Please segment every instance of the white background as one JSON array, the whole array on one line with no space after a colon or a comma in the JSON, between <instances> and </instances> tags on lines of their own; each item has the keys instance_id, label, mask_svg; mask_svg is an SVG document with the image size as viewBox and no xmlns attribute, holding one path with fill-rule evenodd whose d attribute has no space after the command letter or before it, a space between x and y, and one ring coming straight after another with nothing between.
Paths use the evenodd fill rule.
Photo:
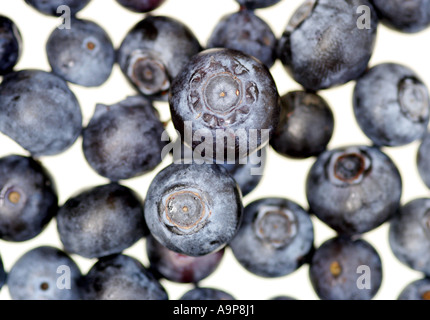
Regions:
<instances>
[{"instance_id":1,"label":"white background","mask_svg":"<svg viewBox=\"0 0 430 320\"><path fill-rule=\"evenodd\" d=\"M235 261L229 250L217 271L202 282L202 286L220 288L230 293L237 299L266 300L278 295L288 295L301 300L312 300L317 299L308 278L308 267L304 266L291 275L274 279L260 278L249 273ZM0 0L0 13L14 19L22 34L24 45L23 55L16 69L34 68L49 71L45 48L46 39L58 24L60 20L39 14L22 0ZM307 173L314 160L293 161L277 155L270 150L266 174L256 190L244 199L245 205L256 199L269 196L286 197L307 208L304 184ZM402 63L417 71L426 84L430 83L428 49L429 30L414 35L400 34L380 25L375 53L369 65L388 61ZM152 13L158 15L168 15L181 20L193 30L203 46L217 22L223 15L238 10L238 5L232 0L166 0L165 4ZM108 183L106 179L99 176L87 165L81 150L81 138L70 149L61 155L41 158L42 162L54 176L59 192L60 204L83 188ZM364 238L374 245L382 257L384 276L382 286L375 299L393 300L408 283L421 277L420 273L411 270L399 263L392 253L387 241L388 229L386 225L366 234ZM319 93L330 103L335 115L336 124L334 136L330 144L330 148L351 144L370 144L357 125L352 114L352 96L353 82L341 87ZM117 48L129 29L144 17L121 8L114 0L93 0L78 16L95 21L107 30ZM96 103L113 104L135 93L120 72L119 67L115 66L112 76L102 87L88 89L73 85L70 86L80 101L86 125L92 115ZM402 199L403 204L417 197L426 197L429 193L417 174L416 162L417 142L404 147L384 149L398 166L403 177L404 189ZM40 245L48 245L61 247L54 220L39 237L24 243L11 243L0 241L0 251L6 270L10 270L15 261L27 251ZM277 36L281 35L291 15L302 0L284 0L274 7L258 10L257 14L269 24ZM281 94L301 88L287 75L279 61L271 70ZM157 171L169 164L170 159L166 159L153 173L122 183L136 190L144 199L148 187ZM0 134L0 156L15 154L27 155L25 151L8 138ZM314 219L316 246L334 236L334 232ZM177 299L192 286L162 281L171 299ZM125 252L147 265L143 239ZM85 274L95 261L73 256ZM157 106L165 120L169 119L168 105L160 102ZM8 291L5 286L0 294L0 299L9 299Z\"/></svg>"}]
</instances>

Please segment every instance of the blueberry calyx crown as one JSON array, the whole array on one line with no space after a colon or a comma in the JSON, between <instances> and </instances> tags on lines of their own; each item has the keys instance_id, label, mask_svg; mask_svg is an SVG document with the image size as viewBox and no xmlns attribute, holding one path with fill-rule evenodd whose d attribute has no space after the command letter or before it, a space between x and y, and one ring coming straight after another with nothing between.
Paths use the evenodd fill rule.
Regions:
<instances>
[{"instance_id":1,"label":"blueberry calyx crown","mask_svg":"<svg viewBox=\"0 0 430 320\"><path fill-rule=\"evenodd\" d=\"M232 59L227 63L224 64L212 57L208 69L201 69L196 71L190 79L189 83L190 89L188 97L188 102L190 110L194 113L196 119L202 118L208 127L215 128L224 128L245 121L250 112L252 107L258 99L260 92L256 83L252 81L248 81L247 77L249 70L236 59Z\"/></svg>"},{"instance_id":2,"label":"blueberry calyx crown","mask_svg":"<svg viewBox=\"0 0 430 320\"><path fill-rule=\"evenodd\" d=\"M207 219L211 213L206 197L199 190L191 188L184 189L176 189L172 192L168 192L161 200L165 210L161 210L162 214L162 222L173 232L180 235L194 233L201 229L206 223Z\"/></svg>"},{"instance_id":3,"label":"blueberry calyx crown","mask_svg":"<svg viewBox=\"0 0 430 320\"><path fill-rule=\"evenodd\" d=\"M423 300L428 300L426 301L430 300L430 291L424 291L426 292L422 293L422 295L421 295Z\"/></svg>"},{"instance_id":4,"label":"blueberry calyx crown","mask_svg":"<svg viewBox=\"0 0 430 320\"><path fill-rule=\"evenodd\" d=\"M25 202L25 196L23 192L18 188L14 186L6 185L0 192L0 207L7 205L5 204L10 204L14 206L18 205L21 203Z\"/></svg>"},{"instance_id":5,"label":"blueberry calyx crown","mask_svg":"<svg viewBox=\"0 0 430 320\"><path fill-rule=\"evenodd\" d=\"M330 265L330 274L336 278L340 276L342 273L342 268L339 262L337 261L333 261Z\"/></svg>"},{"instance_id":6,"label":"blueberry calyx crown","mask_svg":"<svg viewBox=\"0 0 430 320\"><path fill-rule=\"evenodd\" d=\"M424 84L419 80L413 77L406 77L401 80L398 85L398 98L402 113L408 118L416 122L421 122L428 117L429 109L429 98L427 90Z\"/></svg>"},{"instance_id":7,"label":"blueberry calyx crown","mask_svg":"<svg viewBox=\"0 0 430 320\"><path fill-rule=\"evenodd\" d=\"M328 169L328 175L331 181L335 184L341 185L348 184L360 184L363 178L367 175L371 169L371 160L367 154L362 150L357 149L359 148L350 148L339 152L335 152L332 156L329 162Z\"/></svg>"},{"instance_id":8,"label":"blueberry calyx crown","mask_svg":"<svg viewBox=\"0 0 430 320\"><path fill-rule=\"evenodd\" d=\"M294 239L298 232L298 223L294 215L290 210L277 207L267 206L263 206L258 210L254 223L254 230L258 238L276 248L280 248L286 246Z\"/></svg>"}]
</instances>

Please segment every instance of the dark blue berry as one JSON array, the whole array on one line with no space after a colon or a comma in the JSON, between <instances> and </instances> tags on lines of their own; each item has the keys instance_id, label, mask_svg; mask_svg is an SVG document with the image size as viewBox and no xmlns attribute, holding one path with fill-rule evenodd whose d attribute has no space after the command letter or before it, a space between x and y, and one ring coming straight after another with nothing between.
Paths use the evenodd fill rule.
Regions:
<instances>
[{"instance_id":1,"label":"dark blue berry","mask_svg":"<svg viewBox=\"0 0 430 320\"><path fill-rule=\"evenodd\" d=\"M98 25L92 21L86 20L72 19L72 28L68 29L62 29L56 28L51 34L46 45L46 50L49 63L54 73L58 75L67 81L86 87L97 87L105 83L111 74L113 66L115 62L115 50L112 42L108 34Z\"/></svg>"},{"instance_id":2,"label":"dark blue berry","mask_svg":"<svg viewBox=\"0 0 430 320\"><path fill-rule=\"evenodd\" d=\"M212 32L207 44L207 48L227 48L241 51L258 59L269 68L273 66L277 57L276 52L277 39L269 25L252 11L248 10L240 10L239 12L223 16Z\"/></svg>"},{"instance_id":3,"label":"dark blue berry","mask_svg":"<svg viewBox=\"0 0 430 320\"><path fill-rule=\"evenodd\" d=\"M428 131L424 136L424 137L420 143L418 151L416 160L418 172L420 177L427 187L430 188L430 134Z\"/></svg>"},{"instance_id":4,"label":"dark blue berry","mask_svg":"<svg viewBox=\"0 0 430 320\"><path fill-rule=\"evenodd\" d=\"M301 207L297 204L289 200L280 198L267 198L255 201L244 208L244 218L241 226L237 234L229 244L235 257L242 266L249 271L257 275L264 277L280 277L292 273L302 266L313 249L314 234L312 221L308 213Z\"/></svg>"},{"instance_id":5,"label":"dark blue berry","mask_svg":"<svg viewBox=\"0 0 430 320\"><path fill-rule=\"evenodd\" d=\"M8 275L7 284L11 298L14 300L80 300L82 291L82 278L80 269L70 256L58 249L53 247L44 246L33 249L26 253L16 261Z\"/></svg>"},{"instance_id":6,"label":"dark blue berry","mask_svg":"<svg viewBox=\"0 0 430 320\"><path fill-rule=\"evenodd\" d=\"M0 131L11 138L34 156L45 156L59 154L70 148L80 135L82 128L82 115L79 102L64 80L54 74L38 70L23 70L5 75L0 87Z\"/></svg>"},{"instance_id":7,"label":"dark blue berry","mask_svg":"<svg viewBox=\"0 0 430 320\"><path fill-rule=\"evenodd\" d=\"M141 13L149 12L154 10L160 6L166 1L164 0L116 0L119 4L128 9L134 12Z\"/></svg>"},{"instance_id":8,"label":"dark blue berry","mask_svg":"<svg viewBox=\"0 0 430 320\"><path fill-rule=\"evenodd\" d=\"M6 74L12 70L18 62L21 56L22 50L22 39L21 34L17 26L12 20L5 16L0 15L0 75Z\"/></svg>"},{"instance_id":9,"label":"dark blue berry","mask_svg":"<svg viewBox=\"0 0 430 320\"><path fill-rule=\"evenodd\" d=\"M427 28L430 24L430 1L426 0L415 0L411 1L397 0L372 0L375 8L382 23L386 26L394 30L407 33L417 33Z\"/></svg>"},{"instance_id":10,"label":"dark blue berry","mask_svg":"<svg viewBox=\"0 0 430 320\"><path fill-rule=\"evenodd\" d=\"M57 223L59 235L66 251L72 253L80 255L87 258L98 258L120 253L134 244L144 236L147 232L143 215L143 206L142 201L134 191L126 187L115 183L112 183L107 185L99 186L85 190L74 196L65 202L58 212Z\"/></svg>"},{"instance_id":11,"label":"dark blue berry","mask_svg":"<svg viewBox=\"0 0 430 320\"><path fill-rule=\"evenodd\" d=\"M196 165L173 164L159 172L150 185L145 202L145 219L151 233L162 245L175 252L195 257L209 254L221 249L233 238L240 226L243 211L241 193L237 184L226 170L215 164Z\"/></svg>"},{"instance_id":12,"label":"dark blue berry","mask_svg":"<svg viewBox=\"0 0 430 320\"><path fill-rule=\"evenodd\" d=\"M141 93L148 96L161 95L165 100L172 81L179 73L192 56L201 51L201 47L196 37L190 29L182 22L173 18L164 16L148 16L133 27L127 34L122 43L118 51L118 62L122 71L127 78L136 88Z\"/></svg>"},{"instance_id":13,"label":"dark blue berry","mask_svg":"<svg viewBox=\"0 0 430 320\"><path fill-rule=\"evenodd\" d=\"M211 254L199 257L193 257L177 253L168 249L162 245L152 236L148 236L146 239L146 250L150 264L150 269L153 273L155 275L177 283L197 283L211 275L218 267L224 256L224 249L219 250Z\"/></svg>"},{"instance_id":14,"label":"dark blue berry","mask_svg":"<svg viewBox=\"0 0 430 320\"><path fill-rule=\"evenodd\" d=\"M331 139L334 131L334 117L330 107L326 101L320 96L314 93L302 91L294 91L288 93L281 98L281 113L278 127L270 141L270 144L276 152L289 158L302 159L317 156L325 150Z\"/></svg>"},{"instance_id":15,"label":"dark blue berry","mask_svg":"<svg viewBox=\"0 0 430 320\"><path fill-rule=\"evenodd\" d=\"M42 232L46 226L57 213L58 209L58 198L54 182L49 172L43 167L41 163L31 158L16 155L7 156L0 159L0 238L9 241L20 242L29 240L34 238Z\"/></svg>"},{"instance_id":16,"label":"dark blue berry","mask_svg":"<svg viewBox=\"0 0 430 320\"><path fill-rule=\"evenodd\" d=\"M430 198L420 198L411 201L401 207L397 214L390 220L389 239L390 246L395 256L405 265L415 270L422 272L430 277Z\"/></svg>"},{"instance_id":17,"label":"dark blue berry","mask_svg":"<svg viewBox=\"0 0 430 320\"><path fill-rule=\"evenodd\" d=\"M412 282L411 281L401 292L398 297L398 300L423 300L427 301L430 300L430 278L426 277Z\"/></svg>"},{"instance_id":18,"label":"dark blue berry","mask_svg":"<svg viewBox=\"0 0 430 320\"><path fill-rule=\"evenodd\" d=\"M164 288L144 266L137 260L131 256L123 255L116 255L103 258L94 264L85 277L83 294L84 300L168 300L168 295Z\"/></svg>"},{"instance_id":19,"label":"dark blue berry","mask_svg":"<svg viewBox=\"0 0 430 320\"><path fill-rule=\"evenodd\" d=\"M375 145L382 146L401 146L422 138L426 131L429 122L430 104L428 89L416 73L409 68L399 64L389 63L383 63L373 67L357 80L354 92L354 111L355 117L361 129L372 141Z\"/></svg>"},{"instance_id":20,"label":"dark blue berry","mask_svg":"<svg viewBox=\"0 0 430 320\"><path fill-rule=\"evenodd\" d=\"M195 288L190 290L183 295L179 300L235 300L235 298L230 294L222 290L214 288L198 287Z\"/></svg>"},{"instance_id":21,"label":"dark blue berry","mask_svg":"<svg viewBox=\"0 0 430 320\"><path fill-rule=\"evenodd\" d=\"M59 9L60 6L69 6L71 15L76 15L79 11L86 7L91 0L25 0L25 2L41 13L52 16L60 16L65 12Z\"/></svg>"},{"instance_id":22,"label":"dark blue berry","mask_svg":"<svg viewBox=\"0 0 430 320\"><path fill-rule=\"evenodd\" d=\"M306 181L306 192L311 211L322 221L339 233L348 235L361 234L375 229L392 217L400 205L400 200L402 193L402 179L396 166L389 157L378 148L365 146L349 146L323 152L311 168Z\"/></svg>"},{"instance_id":23,"label":"dark blue berry","mask_svg":"<svg viewBox=\"0 0 430 320\"><path fill-rule=\"evenodd\" d=\"M164 130L163 124L159 119L158 113L149 100L139 96L134 96L111 106L97 104L95 112L87 127L83 130L83 151L86 159L90 165L97 173L114 181L140 176L151 171L162 162L162 151L167 142L160 141Z\"/></svg>"},{"instance_id":24,"label":"dark blue berry","mask_svg":"<svg viewBox=\"0 0 430 320\"><path fill-rule=\"evenodd\" d=\"M1 256L0 257L0 291L4 285L5 285L7 277L7 274L4 268L3 262Z\"/></svg>"},{"instance_id":25,"label":"dark blue berry","mask_svg":"<svg viewBox=\"0 0 430 320\"><path fill-rule=\"evenodd\" d=\"M367 0L353 0L349 1L339 0L306 0L298 9L291 18L279 42L278 49L278 56L288 73L300 84L305 88L315 91L325 89L344 84L359 77L366 69L373 52L376 38L378 19L371 3ZM370 24L369 29L360 27L359 21L362 13L357 11L360 6L365 6L370 9L370 16L366 20Z\"/></svg>"},{"instance_id":26,"label":"dark blue berry","mask_svg":"<svg viewBox=\"0 0 430 320\"><path fill-rule=\"evenodd\" d=\"M208 49L194 56L175 80L172 86L169 99L173 124L180 134L182 141L194 150L204 147L205 157L220 160L236 160L244 158L267 145L271 135L277 126L280 111L278 91L273 78L266 66L254 58L236 50L221 48L216 49ZM190 134L193 138L191 142L185 137Z\"/></svg>"},{"instance_id":27,"label":"dark blue berry","mask_svg":"<svg viewBox=\"0 0 430 320\"><path fill-rule=\"evenodd\" d=\"M346 238L333 238L323 243L315 252L312 259L309 270L310 279L313 287L316 293L321 300L372 300L381 287L383 273L381 259L378 253L372 245L363 239L354 240Z\"/></svg>"}]
</instances>

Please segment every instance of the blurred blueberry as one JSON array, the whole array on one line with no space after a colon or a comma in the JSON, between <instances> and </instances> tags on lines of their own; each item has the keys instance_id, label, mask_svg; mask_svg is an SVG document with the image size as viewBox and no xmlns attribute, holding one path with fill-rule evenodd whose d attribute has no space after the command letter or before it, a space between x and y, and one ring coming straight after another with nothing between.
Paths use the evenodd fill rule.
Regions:
<instances>
[{"instance_id":1,"label":"blurred blueberry","mask_svg":"<svg viewBox=\"0 0 430 320\"><path fill-rule=\"evenodd\" d=\"M141 13L149 12L154 10L160 6L166 1L164 0L116 0L119 4L128 9L134 12Z\"/></svg>"},{"instance_id":2,"label":"blurred blueberry","mask_svg":"<svg viewBox=\"0 0 430 320\"><path fill-rule=\"evenodd\" d=\"M398 297L398 300L430 300L430 278L426 277L421 279L412 282L405 286L404 288L401 292Z\"/></svg>"},{"instance_id":3,"label":"blurred blueberry","mask_svg":"<svg viewBox=\"0 0 430 320\"><path fill-rule=\"evenodd\" d=\"M419 145L416 161L417 165L418 172L420 177L427 187L430 188L430 132L427 132L424 136L422 140Z\"/></svg>"},{"instance_id":4,"label":"blurred blueberry","mask_svg":"<svg viewBox=\"0 0 430 320\"><path fill-rule=\"evenodd\" d=\"M14 22L6 16L0 15L0 75L4 75L12 70L18 62L21 56L23 47L21 34L18 28Z\"/></svg>"},{"instance_id":5,"label":"blurred blueberry","mask_svg":"<svg viewBox=\"0 0 430 320\"><path fill-rule=\"evenodd\" d=\"M61 6L68 6L72 15L75 15L86 6L92 0L25 0L25 2L41 13L52 16L60 16L64 13L62 11L58 12L58 8Z\"/></svg>"},{"instance_id":6,"label":"blurred blueberry","mask_svg":"<svg viewBox=\"0 0 430 320\"><path fill-rule=\"evenodd\" d=\"M235 300L235 298L230 294L222 290L213 288L200 287L196 287L196 288L190 290L185 293L179 300Z\"/></svg>"}]
</instances>

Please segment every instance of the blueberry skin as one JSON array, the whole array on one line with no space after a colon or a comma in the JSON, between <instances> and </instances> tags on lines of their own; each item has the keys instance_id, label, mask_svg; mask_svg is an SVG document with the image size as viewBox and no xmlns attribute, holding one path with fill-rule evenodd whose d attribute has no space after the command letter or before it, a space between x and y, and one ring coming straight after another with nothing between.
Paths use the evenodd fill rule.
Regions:
<instances>
[{"instance_id":1,"label":"blueberry skin","mask_svg":"<svg viewBox=\"0 0 430 320\"><path fill-rule=\"evenodd\" d=\"M396 166L388 156L376 147L360 146L348 146L326 151L320 155L309 171L306 182L306 193L311 212L322 221L340 234L347 235L354 235L361 234L375 229L392 217L399 207L402 191L402 179Z\"/></svg>"},{"instance_id":2,"label":"blueberry skin","mask_svg":"<svg viewBox=\"0 0 430 320\"><path fill-rule=\"evenodd\" d=\"M422 272L430 277L430 256L429 252L430 246L430 199L426 198L420 198L413 200L402 206L396 215L390 220L389 237L389 241L391 249L394 254L400 262L413 269Z\"/></svg>"},{"instance_id":3,"label":"blueberry skin","mask_svg":"<svg viewBox=\"0 0 430 320\"><path fill-rule=\"evenodd\" d=\"M427 28L430 24L430 1L426 0L415 0L411 1L393 0L372 0L373 5L378 14L378 16L383 24L393 30L406 33L417 33Z\"/></svg>"},{"instance_id":4,"label":"blueberry skin","mask_svg":"<svg viewBox=\"0 0 430 320\"><path fill-rule=\"evenodd\" d=\"M144 13L149 12L154 10L160 6L166 1L164 0L116 0L119 4L131 11L139 13Z\"/></svg>"},{"instance_id":5,"label":"blueberry skin","mask_svg":"<svg viewBox=\"0 0 430 320\"><path fill-rule=\"evenodd\" d=\"M383 274L381 259L378 253L372 245L363 239L333 238L323 243L316 251L312 259L309 270L310 281L316 293L321 300L371 300L376 295L380 288L382 282ZM362 288L358 285L367 285L371 286Z\"/></svg>"},{"instance_id":6,"label":"blueberry skin","mask_svg":"<svg viewBox=\"0 0 430 320\"><path fill-rule=\"evenodd\" d=\"M69 7L72 15L75 15L81 10L88 5L91 0L25 0L26 3L31 6L38 11L43 14L51 16L61 16L64 12L57 13L57 7L65 5Z\"/></svg>"},{"instance_id":7,"label":"blueberry skin","mask_svg":"<svg viewBox=\"0 0 430 320\"><path fill-rule=\"evenodd\" d=\"M3 262L1 256L0 257L0 291L4 285L5 285L7 277L7 274L4 268Z\"/></svg>"},{"instance_id":8,"label":"blueberry skin","mask_svg":"<svg viewBox=\"0 0 430 320\"><path fill-rule=\"evenodd\" d=\"M256 59L239 51L223 48L216 48L203 51L193 57L174 81L170 91L169 100L173 123L185 144L191 147L193 151L204 146L207 158L232 161L244 158L267 145L278 123L280 109L279 104L279 96L275 82L268 68ZM192 143L186 138L190 133L193 138ZM223 137L228 137L226 144ZM207 139L202 143L201 137Z\"/></svg>"},{"instance_id":9,"label":"blueberry skin","mask_svg":"<svg viewBox=\"0 0 430 320\"><path fill-rule=\"evenodd\" d=\"M422 138L426 131L429 121L430 100L427 87L414 71L402 65L393 63L385 63L374 66L357 80L353 96L353 102L355 118L361 129L372 141L376 146L389 146L393 147L405 145Z\"/></svg>"},{"instance_id":10,"label":"blueberry skin","mask_svg":"<svg viewBox=\"0 0 430 320\"><path fill-rule=\"evenodd\" d=\"M125 255L115 255L99 259L88 272L84 279L84 285L83 294L84 300L168 300L168 295L166 291L163 287L154 277L139 261L132 257Z\"/></svg>"},{"instance_id":11,"label":"blueberry skin","mask_svg":"<svg viewBox=\"0 0 430 320\"><path fill-rule=\"evenodd\" d=\"M7 284L11 298L14 300L81 300L82 286L82 277L81 272L78 266L68 254L56 248L48 246L43 246L32 249L19 258L13 266L8 275ZM70 289L66 286L70 278Z\"/></svg>"},{"instance_id":12,"label":"blueberry skin","mask_svg":"<svg viewBox=\"0 0 430 320\"><path fill-rule=\"evenodd\" d=\"M296 159L304 159L318 155L325 151L333 135L334 129L334 115L328 103L320 96L312 92L300 91L292 91L281 97L281 113L278 127L269 143L276 152L286 157Z\"/></svg>"},{"instance_id":13,"label":"blueberry skin","mask_svg":"<svg viewBox=\"0 0 430 320\"><path fill-rule=\"evenodd\" d=\"M54 181L50 174L42 164L32 158L15 155L0 158L0 239L15 242L23 242L34 238L42 232L46 226L57 213L58 209L58 197Z\"/></svg>"},{"instance_id":14,"label":"blueberry skin","mask_svg":"<svg viewBox=\"0 0 430 320\"><path fill-rule=\"evenodd\" d=\"M241 193L237 184L226 170L214 164L197 165L173 164L164 169L155 177L150 186L147 194L144 209L146 223L153 237L163 245L174 252L195 257L206 255L222 249L234 237L241 223L243 210Z\"/></svg>"},{"instance_id":15,"label":"blueberry skin","mask_svg":"<svg viewBox=\"0 0 430 320\"><path fill-rule=\"evenodd\" d=\"M417 154L416 161L418 172L420 177L427 187L430 188L430 160L429 162L430 156L430 132L427 132L420 143Z\"/></svg>"},{"instance_id":16,"label":"blueberry skin","mask_svg":"<svg viewBox=\"0 0 430 320\"><path fill-rule=\"evenodd\" d=\"M87 127L83 131L83 150L86 160L97 173L113 181L128 179L143 175L155 169L162 161L161 153L167 142L160 141L165 127L159 119L158 113L149 100L139 96L134 96L111 106L97 104L95 112Z\"/></svg>"},{"instance_id":17,"label":"blueberry skin","mask_svg":"<svg viewBox=\"0 0 430 320\"><path fill-rule=\"evenodd\" d=\"M151 16L149 15L134 26L126 35L117 53L117 60L123 73L133 86L141 93L148 96L161 96L162 99L167 99L167 93L170 87L172 81L189 60L193 56L202 50L198 40L192 31L182 22L173 18L165 16Z\"/></svg>"},{"instance_id":18,"label":"blueberry skin","mask_svg":"<svg viewBox=\"0 0 430 320\"><path fill-rule=\"evenodd\" d=\"M18 62L21 56L23 47L22 39L21 34L16 24L12 20L5 16L0 15L0 75L4 75L12 70Z\"/></svg>"},{"instance_id":19,"label":"blueberry skin","mask_svg":"<svg viewBox=\"0 0 430 320\"><path fill-rule=\"evenodd\" d=\"M80 135L82 128L82 115L79 103L74 94L69 88L64 80L54 74L38 70L23 70L5 75L0 86L0 131L11 138L35 157L56 155L68 150Z\"/></svg>"},{"instance_id":20,"label":"blueberry skin","mask_svg":"<svg viewBox=\"0 0 430 320\"><path fill-rule=\"evenodd\" d=\"M56 28L51 34L46 45L46 50L49 63L54 73L66 80L72 83L87 87L96 87L100 86L106 82L110 76L115 62L116 54L111 40L108 34L97 24L88 20L73 19L71 22L73 26L71 29L60 29Z\"/></svg>"},{"instance_id":21,"label":"blueberry skin","mask_svg":"<svg viewBox=\"0 0 430 320\"><path fill-rule=\"evenodd\" d=\"M57 225L60 238L66 251L88 258L99 258L119 253L133 245L147 234L143 213L143 202L133 190L115 183L110 184L99 186L85 190L66 201L59 211L57 217Z\"/></svg>"},{"instance_id":22,"label":"blueberry skin","mask_svg":"<svg viewBox=\"0 0 430 320\"><path fill-rule=\"evenodd\" d=\"M283 34L279 40L278 55L286 70L294 79L305 88L314 91L326 89L344 84L359 77L366 69L373 52L376 39L378 20L373 7L368 0L353 0L349 1L339 0L307 0L299 8L291 18ZM358 7L364 5L371 9L370 29L361 28L357 25L362 14L357 12Z\"/></svg>"},{"instance_id":23,"label":"blueberry skin","mask_svg":"<svg viewBox=\"0 0 430 320\"><path fill-rule=\"evenodd\" d=\"M265 198L253 202L244 208L244 218L240 228L237 234L229 244L234 256L243 267L250 272L259 276L271 278L284 276L292 273L302 266L313 249L314 235L313 225L309 214L299 205L289 200L280 198Z\"/></svg>"},{"instance_id":24,"label":"blueberry skin","mask_svg":"<svg viewBox=\"0 0 430 320\"><path fill-rule=\"evenodd\" d=\"M236 0L236 2L238 2L241 7L244 7L251 10L262 8L266 8L274 5L280 2L282 0Z\"/></svg>"},{"instance_id":25,"label":"blueberry skin","mask_svg":"<svg viewBox=\"0 0 430 320\"><path fill-rule=\"evenodd\" d=\"M269 68L273 66L277 58L276 48L277 46L277 39L269 25L252 11L243 9L236 13L230 14L223 16L214 29L208 41L206 48L227 48L241 51L258 59Z\"/></svg>"},{"instance_id":26,"label":"blueberry skin","mask_svg":"<svg viewBox=\"0 0 430 320\"><path fill-rule=\"evenodd\" d=\"M207 288L197 287L195 288L190 290L183 295L179 300L232 300L236 300L231 294L219 289L211 288Z\"/></svg>"},{"instance_id":27,"label":"blueberry skin","mask_svg":"<svg viewBox=\"0 0 430 320\"><path fill-rule=\"evenodd\" d=\"M399 295L397 300L430 300L430 278L426 277L418 280L416 280L410 283L403 289Z\"/></svg>"},{"instance_id":28,"label":"blueberry skin","mask_svg":"<svg viewBox=\"0 0 430 320\"><path fill-rule=\"evenodd\" d=\"M210 276L217 269L223 258L225 250L223 249L207 255L199 257L192 257L177 253L168 249L162 245L153 237L150 234L146 239L146 250L150 265L150 270L155 276L179 283L197 283Z\"/></svg>"},{"instance_id":29,"label":"blueberry skin","mask_svg":"<svg viewBox=\"0 0 430 320\"><path fill-rule=\"evenodd\" d=\"M281 295L282 296L277 296L270 299L270 300L279 301L283 301L288 300L286 301L291 301L298 300L289 296L285 296Z\"/></svg>"}]
</instances>

